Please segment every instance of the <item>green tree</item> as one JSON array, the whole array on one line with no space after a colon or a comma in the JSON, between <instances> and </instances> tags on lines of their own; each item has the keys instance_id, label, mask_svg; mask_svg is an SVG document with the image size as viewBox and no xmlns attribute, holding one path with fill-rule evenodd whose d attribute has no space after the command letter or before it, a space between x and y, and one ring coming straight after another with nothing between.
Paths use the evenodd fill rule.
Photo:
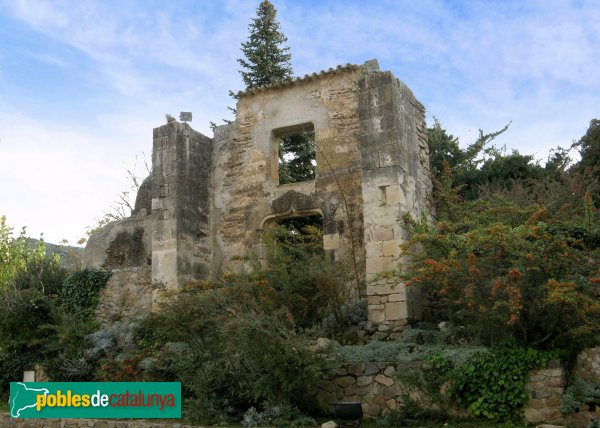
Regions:
<instances>
[{"instance_id":1,"label":"green tree","mask_svg":"<svg viewBox=\"0 0 600 428\"><path fill-rule=\"evenodd\" d=\"M39 363L43 359L44 347L48 340L48 335L44 327L53 323L57 297L66 274L64 270L60 268L58 256L47 257L45 245L41 239L34 245L26 238L24 228L17 238L13 238L12 228L7 225L4 216L0 216L0 396L6 393L9 382L17 380L21 377L23 370L35 363Z\"/></svg>"},{"instance_id":2,"label":"green tree","mask_svg":"<svg viewBox=\"0 0 600 428\"><path fill-rule=\"evenodd\" d=\"M263 0L257 10L257 15L249 26L250 33L248 41L242 44L242 51L245 57L237 60L243 68L240 73L247 89L283 82L292 78L291 56L289 52L289 47L285 46L287 38L280 30L280 24L276 18L276 8L267 0Z\"/></svg>"},{"instance_id":3,"label":"green tree","mask_svg":"<svg viewBox=\"0 0 600 428\"><path fill-rule=\"evenodd\" d=\"M311 180L315 179L316 144L314 131L304 131L300 133L282 137L279 143L279 184L292 183Z\"/></svg>"},{"instance_id":4,"label":"green tree","mask_svg":"<svg viewBox=\"0 0 600 428\"><path fill-rule=\"evenodd\" d=\"M600 168L600 119L592 119L590 123L589 127L584 136L579 139L580 140L573 145L578 148L581 156L581 159L578 165L580 169L588 168L593 169Z\"/></svg>"}]
</instances>

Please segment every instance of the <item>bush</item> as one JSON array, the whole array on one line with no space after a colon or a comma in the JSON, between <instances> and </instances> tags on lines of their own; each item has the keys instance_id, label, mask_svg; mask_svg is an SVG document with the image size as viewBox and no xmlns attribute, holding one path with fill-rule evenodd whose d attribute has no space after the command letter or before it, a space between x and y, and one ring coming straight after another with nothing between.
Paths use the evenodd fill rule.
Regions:
<instances>
[{"instance_id":1,"label":"bush","mask_svg":"<svg viewBox=\"0 0 600 428\"><path fill-rule=\"evenodd\" d=\"M600 260L600 248L594 244L599 229L591 222L589 230L584 211L572 212L568 210L551 215L543 206L519 206L504 198L481 199L473 202L459 202L454 197L456 189L444 188L446 205L454 220L442 220L434 227L413 222L414 233L407 248L413 248L414 264L404 268L400 277L410 285L420 285L422 291L429 296L433 314L439 318L449 320L452 324L464 327L468 335L487 345L493 345L505 340L515 340L524 345L549 349L555 346L576 351L597 342L597 332L600 325L600 308L596 286L600 279L597 260Z\"/></svg>"},{"instance_id":2,"label":"bush","mask_svg":"<svg viewBox=\"0 0 600 428\"><path fill-rule=\"evenodd\" d=\"M278 403L296 408L304 412L313 412L319 408L318 386L328 363L308 350L308 340L296 333L289 313L272 295L275 291L262 281L242 281L240 276L229 276L229 283L223 287L208 289L189 288L162 306L161 310L143 323L142 340L152 354L143 361L148 369L144 376L180 380L186 397L190 400L185 410L189 419L217 423L223 414L238 418L251 407L260 408L268 403Z\"/></svg>"},{"instance_id":3,"label":"bush","mask_svg":"<svg viewBox=\"0 0 600 428\"><path fill-rule=\"evenodd\" d=\"M577 378L568 386L561 398L560 409L561 413L566 414L574 413L578 412L583 405L587 405L593 408L600 405L600 383L593 381L589 381Z\"/></svg>"},{"instance_id":4,"label":"bush","mask_svg":"<svg viewBox=\"0 0 600 428\"><path fill-rule=\"evenodd\" d=\"M448 417L453 406L457 405L462 406L472 415L494 421L519 421L522 417L522 411L528 399L525 387L529 372L536 367L545 365L551 359L557 356L558 352L546 352L514 346L503 346L489 349L485 352L477 352L463 360L451 360L440 353L427 357L420 368L396 375L400 380L406 396L419 395L419 406L434 410L440 416Z\"/></svg>"},{"instance_id":5,"label":"bush","mask_svg":"<svg viewBox=\"0 0 600 428\"><path fill-rule=\"evenodd\" d=\"M342 346L336 350L337 359L341 364L373 362L402 362L421 361L434 355L439 354L458 364L462 363L472 355L478 352L486 352L486 347L467 345L462 344L459 346L449 343L449 338L447 334L436 330L416 329L405 330L398 341L373 341L364 345Z\"/></svg>"},{"instance_id":6,"label":"bush","mask_svg":"<svg viewBox=\"0 0 600 428\"><path fill-rule=\"evenodd\" d=\"M8 393L9 389L8 383L22 378L23 371L30 368L35 363L44 362L47 346L56 338L48 332L47 327L55 323L58 294L67 272L60 268L60 261L57 256L47 257L45 244L41 240L32 245L31 241L26 238L24 228L16 239L12 239L12 229L6 225L5 218L0 216L0 393L0 397Z\"/></svg>"},{"instance_id":7,"label":"bush","mask_svg":"<svg viewBox=\"0 0 600 428\"><path fill-rule=\"evenodd\" d=\"M382 428L392 428L412 426L417 426L421 427L426 425L430 426L434 424L439 424L444 423L447 419L447 415L435 409L426 409L416 402L407 397L405 397L403 406L396 411L388 415L377 420L376 425Z\"/></svg>"}]
</instances>

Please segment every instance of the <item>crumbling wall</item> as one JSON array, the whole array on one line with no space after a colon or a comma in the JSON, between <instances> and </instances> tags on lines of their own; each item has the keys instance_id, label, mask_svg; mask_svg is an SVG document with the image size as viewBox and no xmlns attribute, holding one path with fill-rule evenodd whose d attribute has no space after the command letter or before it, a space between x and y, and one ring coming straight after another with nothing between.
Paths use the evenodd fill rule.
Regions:
<instances>
[{"instance_id":1,"label":"crumbling wall","mask_svg":"<svg viewBox=\"0 0 600 428\"><path fill-rule=\"evenodd\" d=\"M172 121L154 130L153 150L152 207L152 214L154 221L152 240L152 282L162 284L168 289L177 289L187 281L205 278L211 276L212 252L212 239L210 229L210 217L211 193L210 184L212 152L212 140L191 128L188 124Z\"/></svg>"},{"instance_id":2,"label":"crumbling wall","mask_svg":"<svg viewBox=\"0 0 600 428\"><path fill-rule=\"evenodd\" d=\"M298 80L289 84L283 89L275 87L243 94L237 103L237 118L233 124L217 128L215 135L214 166L214 208L213 212L215 263L223 269L242 269L236 258L260 251L258 232L277 219L298 215L319 214L323 216L325 250L331 251L336 259L347 259L353 240L358 256L358 263L364 273L364 251L362 243L362 204L360 160L360 123L358 114L359 90L357 83L362 68L355 66L348 66L325 72L318 76ZM317 148L316 180L278 185L278 171L277 134L302 126L314 128Z\"/></svg>"},{"instance_id":3,"label":"crumbling wall","mask_svg":"<svg viewBox=\"0 0 600 428\"><path fill-rule=\"evenodd\" d=\"M410 319L421 319L424 305L417 290L406 287L395 279L379 279L381 272L394 270L404 261L401 246L409 238L403 218L407 215L419 220L422 214L430 216L432 211L431 194L432 185L430 176L424 107L418 102L408 87L390 73L375 70L364 75L359 84L361 88L360 109L361 126L362 186L364 205L364 239L366 251L366 263L368 307L368 319L374 323L394 325L399 328Z\"/></svg>"},{"instance_id":4,"label":"crumbling wall","mask_svg":"<svg viewBox=\"0 0 600 428\"><path fill-rule=\"evenodd\" d=\"M409 318L421 318L423 304L418 294L392 281L378 279L378 274L395 268L403 259L400 246L408 238L403 219L406 214L419 219L423 213L429 216L431 186L425 130L424 109L407 87L389 72L380 72L376 60L361 65L346 65L270 87L257 88L238 94L237 116L234 122L216 128L213 140L174 120L153 130L152 176L143 182L132 218L110 224L92 236L86 250L85 265L115 269L139 268L150 259L152 284L163 284L168 289L177 289L188 281L208 279L224 271L245 269L243 258L253 254L262 258L260 232L278 220L296 216L321 215L323 219L323 247L337 260L346 261L356 268L369 304L369 320L392 332L401 329ZM317 150L315 180L280 185L278 178L278 137L307 129L314 130Z\"/></svg>"}]
</instances>

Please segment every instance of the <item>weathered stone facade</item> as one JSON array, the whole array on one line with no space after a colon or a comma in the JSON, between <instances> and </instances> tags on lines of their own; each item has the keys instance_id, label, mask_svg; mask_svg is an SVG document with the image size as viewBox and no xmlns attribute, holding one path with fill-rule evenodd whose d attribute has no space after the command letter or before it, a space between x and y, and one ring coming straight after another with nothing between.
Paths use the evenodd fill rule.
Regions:
<instances>
[{"instance_id":1,"label":"weathered stone facade","mask_svg":"<svg viewBox=\"0 0 600 428\"><path fill-rule=\"evenodd\" d=\"M388 71L381 72L376 61L369 61L363 65L347 65L303 77L281 85L260 88L238 94L237 115L235 122L216 128L213 140L197 132L187 124L172 121L154 130L152 175L143 185L132 217L109 225L91 237L85 252L85 265L125 270L131 267L151 266L151 283L159 283L170 289L180 288L186 281L208 279L223 271L244 269L241 258L250 255L263 256L258 233L283 218L311 215L322 215L324 232L323 247L337 260L353 260L366 287L369 320L376 324L397 326L422 316L422 303L418 294L391 280L378 279L377 274L394 269L402 260L401 245L407 238L403 217L408 214L417 219L431 212L431 185L425 129L424 109L406 86ZM278 178L278 138L303 129L313 129L317 143L315 180L280 185ZM135 249L136 253L129 258L122 255ZM123 260L132 266L123 266Z\"/></svg>"}]
</instances>

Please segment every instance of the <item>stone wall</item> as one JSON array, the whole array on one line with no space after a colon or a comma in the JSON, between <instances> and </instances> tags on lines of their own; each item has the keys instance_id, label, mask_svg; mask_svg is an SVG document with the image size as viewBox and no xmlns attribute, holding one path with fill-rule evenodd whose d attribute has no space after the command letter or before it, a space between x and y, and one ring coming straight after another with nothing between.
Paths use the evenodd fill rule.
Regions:
<instances>
[{"instance_id":1,"label":"stone wall","mask_svg":"<svg viewBox=\"0 0 600 428\"><path fill-rule=\"evenodd\" d=\"M151 267L147 265L140 267L135 267L124 269L112 270L112 274L105 287L101 290L100 295L99 303L95 311L96 318L103 326L109 326L114 322L121 319L132 320L137 320L142 318L150 312L153 304L153 293L151 275Z\"/></svg>"},{"instance_id":2,"label":"stone wall","mask_svg":"<svg viewBox=\"0 0 600 428\"><path fill-rule=\"evenodd\" d=\"M526 388L528 394L529 400L528 404L524 412L525 420L530 423L551 422L561 422L562 415L559 409L560 403L560 399L565 390L566 384L565 370L561 365L559 360L554 360L549 363L547 367L535 370L530 373Z\"/></svg>"},{"instance_id":3,"label":"stone wall","mask_svg":"<svg viewBox=\"0 0 600 428\"><path fill-rule=\"evenodd\" d=\"M161 283L168 289L179 289L186 281L211 277L212 253L212 243L209 218L211 202L210 180L212 168L212 139L193 130L188 124L172 121L167 124L153 130L153 138L152 194L151 199L152 214L154 221L152 232L152 279L154 283Z\"/></svg>"},{"instance_id":4,"label":"stone wall","mask_svg":"<svg viewBox=\"0 0 600 428\"><path fill-rule=\"evenodd\" d=\"M216 129L213 162L215 166L213 215L215 263L225 270L236 270L241 268L240 258L254 253L260 258L261 248L258 233L280 219L288 217L316 214L322 215L324 228L324 248L338 260L348 259L351 246L355 247L359 269L364 276L363 211L361 184L359 94L358 80L363 73L359 66L346 66L333 71L321 73L318 77L301 79L282 88L276 87L241 95L237 105L237 117L234 123ZM314 180L280 185L278 175L278 136L305 127L314 129L317 148L316 161L316 176Z\"/></svg>"},{"instance_id":5,"label":"stone wall","mask_svg":"<svg viewBox=\"0 0 600 428\"><path fill-rule=\"evenodd\" d=\"M337 260L348 260L353 257L361 278L367 285L369 320L375 324L396 327L405 325L408 319L421 319L423 304L416 289L408 290L396 280L375 280L379 274L396 268L404 260L400 247L408 238L403 219L406 214L420 220L422 214L432 214L431 189L424 108L405 85L388 71L381 72L376 61L369 61L361 66L349 65L292 81L286 85L254 90L239 95L235 123L217 128L214 143L214 204L213 217L215 262L225 269L242 269L240 259L253 251L260 256L259 232L278 219L317 213L323 215L324 233L323 246ZM315 181L278 185L277 135L301 126L310 126L315 132L317 151Z\"/></svg>"},{"instance_id":6,"label":"stone wall","mask_svg":"<svg viewBox=\"0 0 600 428\"><path fill-rule=\"evenodd\" d=\"M574 372L575 376L588 381L600 382L600 347L586 349L578 355Z\"/></svg>"},{"instance_id":7,"label":"stone wall","mask_svg":"<svg viewBox=\"0 0 600 428\"><path fill-rule=\"evenodd\" d=\"M341 368L333 379L327 382L323 387L329 395L331 402L354 402L361 403L365 415L372 417L385 416L403 405L402 392L401 386L394 376L395 372L410 370L420 366L422 362L412 362L408 363L370 363L348 364Z\"/></svg>"},{"instance_id":8,"label":"stone wall","mask_svg":"<svg viewBox=\"0 0 600 428\"><path fill-rule=\"evenodd\" d=\"M387 415L403 405L403 396L404 392L401 385L394 375L398 372L405 372L420 367L420 361L405 363L390 363L378 362L347 364L340 369L333 378L324 382L323 388L327 393L331 403L340 402L354 402L361 403L365 415L369 417L378 417ZM553 360L544 368L538 369L531 372L526 385L529 401L524 410L525 421L530 424L547 423L564 424L575 427L587 427L591 420L598 419L597 415L585 410L573 415L562 415L559 410L561 397L565 390L566 384L566 373L559 360Z\"/></svg>"},{"instance_id":9,"label":"stone wall","mask_svg":"<svg viewBox=\"0 0 600 428\"><path fill-rule=\"evenodd\" d=\"M424 214L428 216L432 214L431 187L424 107L416 99L408 87L389 72L374 71L365 75L359 83L362 89L360 106L362 170L363 177L362 188L364 203L364 239L366 251L366 266L368 309L368 319L374 323L386 325L403 325L410 319L422 319L424 303L415 287L408 288L392 279L378 279L378 274L395 269L404 259L400 246L409 238L403 219L406 214L417 220Z\"/></svg>"},{"instance_id":10,"label":"stone wall","mask_svg":"<svg viewBox=\"0 0 600 428\"><path fill-rule=\"evenodd\" d=\"M91 236L85 251L84 266L121 270L142 267L147 261L151 266L151 283L178 290L188 281L212 279L221 272L247 269L247 256L265 257L259 233L278 221L291 217L321 215L323 220L323 248L334 260L347 262L357 274L361 295L368 294L368 320L391 331L402 327L411 319L422 319L423 303L416 289L407 289L396 281L377 279L378 274L394 269L404 261L401 246L408 238L403 219L406 214L420 220L422 214L431 215L431 181L429 169L424 108L405 85L388 71L380 71L376 59L361 65L347 65L309 75L278 85L252 89L238 94L237 113L235 122L216 128L213 140L197 132L187 124L171 120L153 131L152 175L142 185L131 218L111 223ZM303 130L314 130L316 146L315 180L279 185L278 158L279 138ZM348 294L358 297L357 287L349 285ZM120 274L115 277L134 283L128 275ZM152 308L157 306L159 295L154 293ZM105 312L115 307L114 302L108 302Z\"/></svg>"}]
</instances>

